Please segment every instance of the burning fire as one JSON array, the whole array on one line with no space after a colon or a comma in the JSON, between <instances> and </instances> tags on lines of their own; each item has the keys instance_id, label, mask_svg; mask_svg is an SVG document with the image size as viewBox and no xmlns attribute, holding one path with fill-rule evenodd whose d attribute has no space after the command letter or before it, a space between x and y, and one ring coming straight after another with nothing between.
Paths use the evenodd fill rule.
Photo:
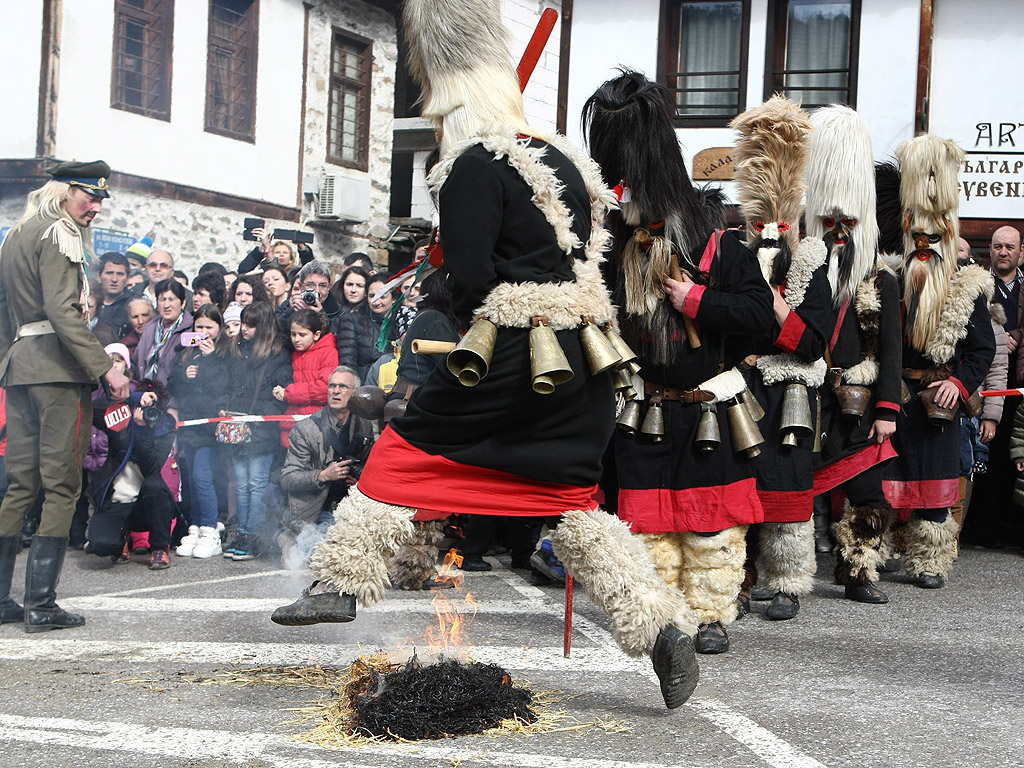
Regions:
<instances>
[{"instance_id":1,"label":"burning fire","mask_svg":"<svg viewBox=\"0 0 1024 768\"><path fill-rule=\"evenodd\" d=\"M425 635L428 645L428 651L434 655L445 651L449 656L453 650L458 649L460 654L466 642L463 631L476 615L478 603L469 592L465 593L462 598L472 609L472 614L465 618L461 612L454 607L446 595L444 588L434 589L434 596L431 603L437 618L437 624L427 628ZM434 580L442 585L450 581L456 590L461 589L464 579L464 573L460 570L464 558L453 548L446 554L441 567Z\"/></svg>"}]
</instances>

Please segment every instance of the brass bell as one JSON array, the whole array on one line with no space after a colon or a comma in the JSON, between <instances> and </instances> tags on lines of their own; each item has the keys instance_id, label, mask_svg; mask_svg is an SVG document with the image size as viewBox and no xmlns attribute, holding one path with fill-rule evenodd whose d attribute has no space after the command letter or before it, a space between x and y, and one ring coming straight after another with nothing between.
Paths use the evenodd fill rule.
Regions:
<instances>
[{"instance_id":1,"label":"brass bell","mask_svg":"<svg viewBox=\"0 0 1024 768\"><path fill-rule=\"evenodd\" d=\"M638 400L631 400L626 402L621 412L616 420L616 426L628 434L633 435L638 431L640 423L640 404Z\"/></svg>"},{"instance_id":2,"label":"brass bell","mask_svg":"<svg viewBox=\"0 0 1024 768\"><path fill-rule=\"evenodd\" d=\"M388 422L397 417L404 415L407 409L408 401L404 399L395 399L387 401L382 410L384 422Z\"/></svg>"},{"instance_id":3,"label":"brass bell","mask_svg":"<svg viewBox=\"0 0 1024 768\"><path fill-rule=\"evenodd\" d=\"M597 375L621 363L622 359L619 353L605 335L591 322L585 319L579 329L579 339L590 368L592 374Z\"/></svg>"},{"instance_id":4,"label":"brass bell","mask_svg":"<svg viewBox=\"0 0 1024 768\"><path fill-rule=\"evenodd\" d=\"M603 327L603 331L610 344L620 356L620 362L618 367L627 369L630 374L635 374L639 373L640 367L637 354L630 347L609 322Z\"/></svg>"},{"instance_id":5,"label":"brass bell","mask_svg":"<svg viewBox=\"0 0 1024 768\"><path fill-rule=\"evenodd\" d=\"M534 326L530 332L529 339L532 385L533 390L540 394L551 394L556 386L567 382L573 378L573 372L554 331L546 323L548 318L536 317L533 320Z\"/></svg>"},{"instance_id":6,"label":"brass bell","mask_svg":"<svg viewBox=\"0 0 1024 768\"><path fill-rule=\"evenodd\" d=\"M734 452L743 454L748 458L753 458L760 454L759 445L763 443L764 439L756 424L751 417L746 405L737 397L729 400L727 413L730 429L730 434Z\"/></svg>"},{"instance_id":7,"label":"brass bell","mask_svg":"<svg viewBox=\"0 0 1024 768\"><path fill-rule=\"evenodd\" d=\"M717 408L715 404L710 402L702 402L700 405L701 413L698 424L695 441L697 448L703 452L712 452L722 443L717 414Z\"/></svg>"},{"instance_id":8,"label":"brass bell","mask_svg":"<svg viewBox=\"0 0 1024 768\"><path fill-rule=\"evenodd\" d=\"M641 434L650 436L654 442L662 442L664 434L664 418L660 401L652 400L644 419L640 430Z\"/></svg>"},{"instance_id":9,"label":"brass bell","mask_svg":"<svg viewBox=\"0 0 1024 768\"><path fill-rule=\"evenodd\" d=\"M756 422L760 422L766 413L763 408L752 392L747 387L739 396L747 407L752 419Z\"/></svg>"},{"instance_id":10,"label":"brass bell","mask_svg":"<svg viewBox=\"0 0 1024 768\"><path fill-rule=\"evenodd\" d=\"M455 348L447 356L446 363L449 370L465 386L471 387L479 383L487 374L498 330L496 325L484 317L477 319Z\"/></svg>"},{"instance_id":11,"label":"brass bell","mask_svg":"<svg viewBox=\"0 0 1024 768\"><path fill-rule=\"evenodd\" d=\"M794 382L786 385L783 401L781 421L782 445L796 446L798 439L813 436L814 426L808 400L807 387L803 384Z\"/></svg>"},{"instance_id":12,"label":"brass bell","mask_svg":"<svg viewBox=\"0 0 1024 768\"><path fill-rule=\"evenodd\" d=\"M383 415L386 400L386 396L382 388L364 384L353 391L348 402L348 410L357 417L373 421L380 419Z\"/></svg>"},{"instance_id":13,"label":"brass bell","mask_svg":"<svg viewBox=\"0 0 1024 768\"><path fill-rule=\"evenodd\" d=\"M632 384L631 378L624 368L618 368L613 371L614 388L618 392L628 401L638 399L638 395Z\"/></svg>"},{"instance_id":14,"label":"brass bell","mask_svg":"<svg viewBox=\"0 0 1024 768\"><path fill-rule=\"evenodd\" d=\"M834 392L842 415L858 419L863 417L871 400L872 392L867 386L844 384L834 388Z\"/></svg>"}]
</instances>

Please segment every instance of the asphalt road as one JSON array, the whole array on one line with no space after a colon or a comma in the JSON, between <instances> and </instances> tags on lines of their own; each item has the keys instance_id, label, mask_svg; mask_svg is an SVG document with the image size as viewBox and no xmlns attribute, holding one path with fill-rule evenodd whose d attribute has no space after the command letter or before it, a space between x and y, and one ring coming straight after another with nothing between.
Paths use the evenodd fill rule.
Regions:
<instances>
[{"instance_id":1,"label":"asphalt road","mask_svg":"<svg viewBox=\"0 0 1024 768\"><path fill-rule=\"evenodd\" d=\"M476 660L499 663L535 690L558 690L566 730L532 735L471 736L445 740L329 750L294 739L309 727L295 722L293 708L314 702L321 693L302 689L199 684L222 671L265 665L323 664L345 666L366 650L423 648L426 628L434 623L429 593L390 592L387 602L363 611L352 624L285 629L268 621L272 607L292 600L306 583L307 574L282 571L269 558L243 563L173 558L171 570L151 573L140 561L114 567L106 559L70 552L59 592L61 605L87 615L85 628L26 636L19 625L0 626L0 765L22 768L148 765L189 768L231 766L262 768L380 767L647 768L672 766L809 768L847 766L954 768L1024 765L1024 678L1022 674L1024 557L1019 552L966 549L947 588L931 592L916 589L900 573L884 577L889 606L851 604L829 580L831 559L820 559L816 587L795 620L776 623L764 619L765 602L730 629L733 649L722 656L701 657L701 682L687 706L671 712L664 709L648 659L627 659L612 643L606 618L576 590L572 658L562 655L563 590L533 585L503 557L491 558L493 572L468 574L466 587L480 603L468 627L466 652ZM20 583L24 565L20 557L14 583Z\"/></svg>"}]
</instances>

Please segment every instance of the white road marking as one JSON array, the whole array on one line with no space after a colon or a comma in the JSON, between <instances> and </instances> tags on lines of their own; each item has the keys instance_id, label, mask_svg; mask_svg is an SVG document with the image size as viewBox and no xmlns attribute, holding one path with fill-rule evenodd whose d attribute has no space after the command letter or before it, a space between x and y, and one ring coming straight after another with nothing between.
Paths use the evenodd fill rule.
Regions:
<instances>
[{"instance_id":1,"label":"white road marking","mask_svg":"<svg viewBox=\"0 0 1024 768\"><path fill-rule=\"evenodd\" d=\"M689 701L687 705L713 724L752 751L775 768L826 768L823 764L806 755L755 722L744 716L731 710L719 702L698 699Z\"/></svg>"},{"instance_id":2,"label":"white road marking","mask_svg":"<svg viewBox=\"0 0 1024 768\"><path fill-rule=\"evenodd\" d=\"M459 740L410 744L376 744L365 747L340 747L329 752L319 747L298 742L287 736L258 732L240 733L233 731L140 726L116 722L53 718L26 717L0 714L0 742L20 741L44 745L164 756L165 757L203 759L215 754L218 759L241 764L258 759L279 768L336 768L338 761L305 757L301 753L345 754L347 766L382 768L382 758L456 763L463 761L515 768L548 768L553 765L569 768L674 768L666 763L645 763L559 756L491 749L477 741L471 745ZM348 761L348 755L367 762L353 763Z\"/></svg>"},{"instance_id":3,"label":"white road marking","mask_svg":"<svg viewBox=\"0 0 1024 768\"><path fill-rule=\"evenodd\" d=\"M164 591L177 588L186 588L193 589L198 586L248 580L260 578L284 576L294 577L303 573L302 571L280 570L265 571L212 579L170 583L166 583L159 586L148 587L100 594L92 597L122 597Z\"/></svg>"}]
</instances>

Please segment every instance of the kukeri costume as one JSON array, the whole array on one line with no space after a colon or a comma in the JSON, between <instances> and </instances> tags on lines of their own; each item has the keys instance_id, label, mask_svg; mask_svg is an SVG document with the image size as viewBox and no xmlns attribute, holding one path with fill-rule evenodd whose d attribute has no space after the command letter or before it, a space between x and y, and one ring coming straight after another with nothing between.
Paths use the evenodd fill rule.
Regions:
<instances>
[{"instance_id":1,"label":"kukeri costume","mask_svg":"<svg viewBox=\"0 0 1024 768\"><path fill-rule=\"evenodd\" d=\"M618 515L644 538L666 583L681 588L700 621L699 652L721 652L729 648L724 626L735 620L737 595L743 578L746 526L764 519L751 460L745 453L757 444L747 428L739 432L729 424L747 408L738 398L747 387L736 366L750 350L750 339L766 331L771 325L771 294L754 259L736 232L720 232L721 206L719 194L695 189L689 179L671 121L666 90L634 72L626 72L597 89L583 109L591 153L601 166L605 181L623 190L621 209L608 219L616 244L608 273L624 336L640 357L638 388L646 409L642 419L637 403L626 403L614 443L618 485ZM694 281L680 313L664 295L664 280L684 270ZM708 451L697 446L701 435L708 437Z\"/></svg>"},{"instance_id":2,"label":"kukeri costume","mask_svg":"<svg viewBox=\"0 0 1024 768\"><path fill-rule=\"evenodd\" d=\"M765 412L758 425L765 439L755 460L758 495L764 509L764 521L748 534L748 582L754 582L754 562L759 560L767 589L776 594L766 613L769 619L792 619L799 609L799 598L810 593L816 565L812 523L814 478L812 460L818 409L816 389L824 381L826 365L822 357L833 323L830 311L831 297L825 267L825 245L818 237L808 237L797 244L810 121L796 104L778 95L738 116L730 125L740 133L734 152L740 207L747 222L748 244L757 254L764 280L777 292L786 310L777 309L771 329L755 339L747 375L752 393Z\"/></svg>"},{"instance_id":3,"label":"kukeri costume","mask_svg":"<svg viewBox=\"0 0 1024 768\"><path fill-rule=\"evenodd\" d=\"M873 153L867 126L856 112L841 105L815 111L809 152L806 220L808 233L823 237L829 251L828 271L832 292L831 310L835 327L828 346L829 376L822 389L822 448L815 476L815 493L825 493L841 487L850 501L843 518L833 525L837 559L835 576L848 598L862 602L883 603L889 599L876 587L883 535L893 515L882 491L882 466L896 455L890 439L876 439L876 420L893 423L900 409L901 331L898 285L894 274L877 261L878 235Z\"/></svg>"},{"instance_id":4,"label":"kukeri costume","mask_svg":"<svg viewBox=\"0 0 1024 768\"><path fill-rule=\"evenodd\" d=\"M905 568L921 588L941 588L949 576L955 554L956 525L947 508L957 501L959 488L959 430L954 411L939 407L934 398L940 388L929 386L947 381L955 385L960 402L965 402L981 384L991 364L996 346L987 305L993 294L992 276L977 266L956 269L956 254L959 235L957 215L958 202L957 171L965 154L954 142L925 133L898 147L904 252L902 269L904 325L903 378L912 395L899 414L894 444L899 456L885 468L884 491L893 508L915 511L908 522Z\"/></svg>"},{"instance_id":5,"label":"kukeri costume","mask_svg":"<svg viewBox=\"0 0 1024 768\"><path fill-rule=\"evenodd\" d=\"M383 598L389 557L413 535L414 517L434 518L456 513L564 516L552 540L566 568L583 581L592 599L611 616L613 635L631 656L650 652L668 707L681 706L697 683L692 641L696 623L682 596L659 579L644 548L622 522L594 507L593 497L615 414L611 370L594 374L582 341L615 317L599 270L607 235L600 225L613 198L595 164L560 138L538 139L524 122L518 81L509 61L499 2L455 0L408 0L403 10L412 71L425 92L423 114L433 120L441 132L441 159L428 178L439 199L442 257L451 276L455 314L473 326L463 341L463 350L490 336L465 365L449 357L411 397L406 414L393 420L373 449L358 484L338 506L332 526L310 561L316 578L342 595L312 594L276 612L273 620L287 624L352 620L356 599L365 606ZM542 349L566 362L556 370L532 371L530 362ZM466 125L483 129L459 141Z\"/></svg>"}]
</instances>

